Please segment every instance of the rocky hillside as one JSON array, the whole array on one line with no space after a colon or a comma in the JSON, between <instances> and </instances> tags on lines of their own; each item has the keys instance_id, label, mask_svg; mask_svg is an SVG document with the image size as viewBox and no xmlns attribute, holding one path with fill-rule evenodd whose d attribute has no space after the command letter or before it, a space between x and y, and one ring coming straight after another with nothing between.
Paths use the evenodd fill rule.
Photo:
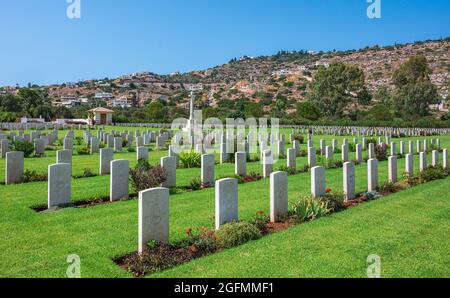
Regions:
<instances>
[{"instance_id":1,"label":"rocky hillside","mask_svg":"<svg viewBox=\"0 0 450 298\"><path fill-rule=\"evenodd\" d=\"M248 57L234 58L227 64L200 71L196 71L182 74L160 75L148 72L122 76L118 78L79 82L71 84L57 85L46 87L50 96L55 104L60 104L65 97L78 98L83 97L85 102L93 99L96 93L105 92L110 93L113 98L129 99L132 103L141 105L150 100L163 100L173 105L186 106L188 98L187 90L190 84L202 83L204 88L197 96L204 106L217 106L221 100L228 100L245 99L257 102L263 102L267 107L269 102L281 97L285 98L291 103L304 100L309 84L313 79L315 72L320 65L327 66L330 62L337 60L358 65L365 73L366 83L369 90L374 90L381 85L391 86L391 76L398 65L414 55L420 54L425 56L433 72L430 79L438 87L439 93L444 99L449 95L450 73L450 37L442 40L419 42L408 44L383 47L375 47L342 52L308 52L304 51L292 52L281 51L274 56Z\"/></svg>"}]
</instances>

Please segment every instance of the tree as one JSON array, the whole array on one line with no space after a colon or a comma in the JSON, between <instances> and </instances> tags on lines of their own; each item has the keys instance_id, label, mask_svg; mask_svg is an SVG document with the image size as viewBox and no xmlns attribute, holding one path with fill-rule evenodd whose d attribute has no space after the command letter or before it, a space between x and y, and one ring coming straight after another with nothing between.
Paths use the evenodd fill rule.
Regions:
<instances>
[{"instance_id":1,"label":"tree","mask_svg":"<svg viewBox=\"0 0 450 298\"><path fill-rule=\"evenodd\" d=\"M22 103L20 99L16 96L12 94L2 94L4 95L0 95L0 111L9 112L20 112L22 109Z\"/></svg>"},{"instance_id":2,"label":"tree","mask_svg":"<svg viewBox=\"0 0 450 298\"><path fill-rule=\"evenodd\" d=\"M163 122L166 118L166 109L163 104L159 101L155 101L150 103L147 107L147 114L149 118L150 121L157 122Z\"/></svg>"},{"instance_id":3,"label":"tree","mask_svg":"<svg viewBox=\"0 0 450 298\"><path fill-rule=\"evenodd\" d=\"M429 105L439 103L439 97L437 89L431 82L429 76L432 73L424 56L418 55L420 56L414 56L400 66L393 74L393 80L395 87L393 98L397 109L410 117L419 116L425 116L429 114Z\"/></svg>"},{"instance_id":4,"label":"tree","mask_svg":"<svg viewBox=\"0 0 450 298\"><path fill-rule=\"evenodd\" d=\"M29 116L34 117L39 117L41 116L48 119L52 117L52 110L51 103L49 99L43 92L33 89L25 88L19 89L18 96L22 102L23 108Z\"/></svg>"},{"instance_id":5,"label":"tree","mask_svg":"<svg viewBox=\"0 0 450 298\"><path fill-rule=\"evenodd\" d=\"M371 108L368 113L368 118L372 120L383 121L389 121L393 120L393 116L391 112L390 108L383 104L379 103L378 103Z\"/></svg>"},{"instance_id":6,"label":"tree","mask_svg":"<svg viewBox=\"0 0 450 298\"><path fill-rule=\"evenodd\" d=\"M387 86L383 85L379 85L381 86L378 86L373 95L373 100L377 102L377 103L381 103L387 106L391 107L393 102L392 101L392 95Z\"/></svg>"},{"instance_id":7,"label":"tree","mask_svg":"<svg viewBox=\"0 0 450 298\"><path fill-rule=\"evenodd\" d=\"M320 110L310 101L305 101L307 102L298 103L297 106L297 111L296 113L298 117L310 120L318 120L321 116Z\"/></svg>"},{"instance_id":8,"label":"tree","mask_svg":"<svg viewBox=\"0 0 450 298\"><path fill-rule=\"evenodd\" d=\"M363 102L367 101L367 91L364 86L365 77L363 71L356 66L346 64L338 61L333 61L328 68L320 66L317 72L311 87L311 91L309 95L309 99L318 106L322 113L327 116L333 118L338 118L342 117L344 111L349 103L362 100Z\"/></svg>"}]
</instances>

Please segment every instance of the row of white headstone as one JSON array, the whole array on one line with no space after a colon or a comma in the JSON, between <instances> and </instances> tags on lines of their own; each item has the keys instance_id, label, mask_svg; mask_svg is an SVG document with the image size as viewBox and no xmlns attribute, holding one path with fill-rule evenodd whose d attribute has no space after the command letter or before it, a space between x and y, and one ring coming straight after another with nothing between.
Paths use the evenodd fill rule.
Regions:
<instances>
[{"instance_id":1,"label":"row of white headstone","mask_svg":"<svg viewBox=\"0 0 450 298\"><path fill-rule=\"evenodd\" d=\"M138 250L141 254L146 248L149 241L153 240L157 242L169 243L169 189L164 187L145 190L139 193L138 230ZM238 220L238 180L233 178L227 178L215 181L215 228L219 229L221 225ZM276 222L288 213L288 175L285 171L270 173L270 222ZM351 162L345 162L343 166L343 190L346 201L356 198L355 164ZM311 196L316 197L323 197L326 193L325 167L317 166L311 169ZM370 158L367 163L367 189L369 193L375 191L379 188L378 167L378 161ZM388 163L388 171L389 181L393 183L397 182L397 156L390 156ZM407 154L405 169L408 174L413 175L413 154ZM420 152L420 171L426 168L426 153ZM443 150L443 167L448 169L448 149ZM437 167L438 161L437 151L433 151L433 165ZM201 159L211 159L213 155L203 155Z\"/></svg>"}]
</instances>

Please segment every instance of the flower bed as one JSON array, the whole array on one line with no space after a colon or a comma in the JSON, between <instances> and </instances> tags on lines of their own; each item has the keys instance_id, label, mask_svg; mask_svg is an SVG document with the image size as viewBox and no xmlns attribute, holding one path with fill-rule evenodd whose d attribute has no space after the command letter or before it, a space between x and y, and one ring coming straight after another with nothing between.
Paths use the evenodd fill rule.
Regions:
<instances>
[{"instance_id":1,"label":"flower bed","mask_svg":"<svg viewBox=\"0 0 450 298\"><path fill-rule=\"evenodd\" d=\"M174 267L204 256L216 253L229 248L235 247L260 238L270 234L285 230L297 224L305 223L330 214L352 208L360 204L381 198L417 185L438 179L442 179L450 175L450 171L442 169L442 167L429 167L416 177L406 178L396 183L386 182L380 186L378 192L368 192L357 194L356 198L351 200L344 200L344 194L336 193L327 187L325 197L315 198L311 196L302 196L291 208L287 215L278 222L274 223L269 222L269 217L262 211L258 211L250 221L233 222L222 226L219 230L215 231L207 227L202 227L194 229L190 228L186 229L186 239L174 244L150 243L146 251L141 254L137 252L114 259L118 265L135 276L140 277Z\"/></svg>"}]
</instances>

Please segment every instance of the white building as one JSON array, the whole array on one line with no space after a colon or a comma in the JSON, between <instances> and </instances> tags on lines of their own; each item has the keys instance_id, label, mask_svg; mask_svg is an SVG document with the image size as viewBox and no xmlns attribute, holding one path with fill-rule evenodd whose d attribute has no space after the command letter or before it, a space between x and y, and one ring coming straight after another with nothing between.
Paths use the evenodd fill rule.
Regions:
<instances>
[{"instance_id":1,"label":"white building","mask_svg":"<svg viewBox=\"0 0 450 298\"><path fill-rule=\"evenodd\" d=\"M95 98L98 99L109 99L113 98L113 94L112 93L104 92L99 92L95 94Z\"/></svg>"},{"instance_id":2,"label":"white building","mask_svg":"<svg viewBox=\"0 0 450 298\"><path fill-rule=\"evenodd\" d=\"M111 106L114 107L128 108L132 107L132 103L131 102L126 96L123 96L112 100Z\"/></svg>"},{"instance_id":3,"label":"white building","mask_svg":"<svg viewBox=\"0 0 450 298\"><path fill-rule=\"evenodd\" d=\"M99 107L88 111L89 113L89 119L93 119L95 122L95 124L106 125L112 124L112 118L114 111L104 108ZM89 123L92 124L94 123Z\"/></svg>"}]
</instances>

